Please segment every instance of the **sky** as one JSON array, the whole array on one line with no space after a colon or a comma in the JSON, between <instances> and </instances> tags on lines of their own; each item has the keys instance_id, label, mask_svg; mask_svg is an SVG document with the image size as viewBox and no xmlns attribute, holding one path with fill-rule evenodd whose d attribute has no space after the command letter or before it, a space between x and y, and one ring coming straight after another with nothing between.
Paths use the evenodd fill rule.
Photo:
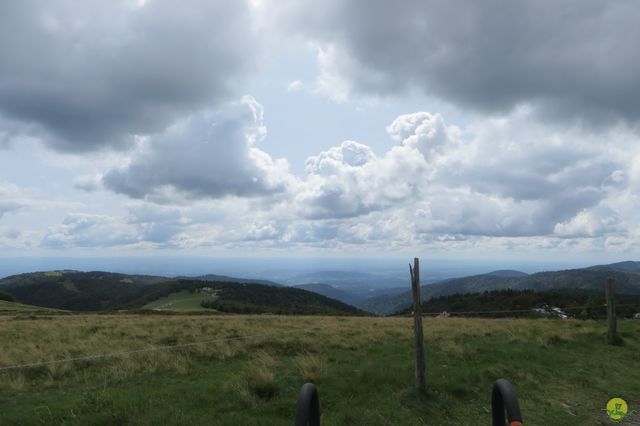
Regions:
<instances>
[{"instance_id":1,"label":"sky","mask_svg":"<svg viewBox=\"0 0 640 426\"><path fill-rule=\"evenodd\" d=\"M179 256L311 258L365 257L372 259L427 257L446 259L530 261L536 259L587 264L639 258L640 216L640 49L640 7L633 1L437 1L327 0L171 1L166 0L66 1L0 2L0 257L91 256Z\"/></svg>"}]
</instances>

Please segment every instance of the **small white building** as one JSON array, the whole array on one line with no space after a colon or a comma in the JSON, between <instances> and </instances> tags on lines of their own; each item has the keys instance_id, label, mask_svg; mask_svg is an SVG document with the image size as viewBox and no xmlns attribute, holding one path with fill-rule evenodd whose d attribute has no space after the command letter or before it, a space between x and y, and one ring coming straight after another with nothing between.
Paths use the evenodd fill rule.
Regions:
<instances>
[{"instance_id":1,"label":"small white building","mask_svg":"<svg viewBox=\"0 0 640 426\"><path fill-rule=\"evenodd\" d=\"M640 319L640 313L636 313L635 315L634 313L633 319Z\"/></svg>"}]
</instances>

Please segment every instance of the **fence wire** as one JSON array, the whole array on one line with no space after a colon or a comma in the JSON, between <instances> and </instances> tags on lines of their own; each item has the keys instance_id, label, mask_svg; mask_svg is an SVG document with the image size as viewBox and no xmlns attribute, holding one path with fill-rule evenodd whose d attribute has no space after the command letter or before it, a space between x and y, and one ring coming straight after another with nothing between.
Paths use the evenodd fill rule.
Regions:
<instances>
[{"instance_id":1,"label":"fence wire","mask_svg":"<svg viewBox=\"0 0 640 426\"><path fill-rule=\"evenodd\" d=\"M267 337L311 331L313 329L297 329L287 331L239 336L231 336L201 341L173 345L155 346L150 348L146 348L124 351L75 357L56 359L4 366L0 366L0 372L11 370L44 366L72 362L89 361L110 358L122 357L142 353L163 351L216 343L225 341L244 340L262 337ZM518 309L514 310L467 311L446 311L450 316L461 315L472 315L531 312L532 313L541 313L534 309ZM574 307L558 308L563 311L590 308L594 308L594 306L578 306ZM444 312L425 312L421 314L426 317L440 315ZM616 307L621 306L639 306L635 304L617 304Z\"/></svg>"},{"instance_id":2,"label":"fence wire","mask_svg":"<svg viewBox=\"0 0 640 426\"><path fill-rule=\"evenodd\" d=\"M298 329L286 331L240 336L232 336L182 344L158 346L133 350L108 353L66 358L64 358L5 366L0 367L0 372L17 369L45 366L49 365L72 362L89 361L107 358L111 358L122 357L140 353L164 351L209 344L227 341L252 339L253 338L276 336L310 331L313 329Z\"/></svg>"},{"instance_id":3,"label":"fence wire","mask_svg":"<svg viewBox=\"0 0 640 426\"><path fill-rule=\"evenodd\" d=\"M586 305L582 306L566 307L565 308L559 307L537 308L526 309L504 310L473 311L446 311L450 315L464 315L487 314L512 313L523 313L527 312L536 313L541 313L539 309L545 309L546 312L553 313L563 313L551 310L550 312L549 309L557 308L561 310L561 311L574 310L593 309L599 307L606 307L606 304L601 306ZM444 311L438 312L422 312L423 316L441 315ZM638 306L640 310L640 304L636 303L629 304L615 304L616 308L624 306Z\"/></svg>"}]
</instances>

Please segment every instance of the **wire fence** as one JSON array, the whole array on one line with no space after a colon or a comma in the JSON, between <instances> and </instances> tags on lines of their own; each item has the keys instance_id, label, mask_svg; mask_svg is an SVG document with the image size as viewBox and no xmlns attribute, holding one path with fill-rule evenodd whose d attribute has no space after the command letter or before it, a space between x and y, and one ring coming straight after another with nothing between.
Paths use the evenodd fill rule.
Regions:
<instances>
[{"instance_id":1,"label":"wire fence","mask_svg":"<svg viewBox=\"0 0 640 426\"><path fill-rule=\"evenodd\" d=\"M566 311L577 310L594 309L604 307L606 307L606 304L601 306L588 305L569 307L555 307L549 306L541 308L520 309L508 310L498 310L476 311L450 311L428 312L423 312L422 316L435 316L440 315L444 312L450 315L469 315L492 314L519 313L536 313L540 314L545 312L550 313L562 313L554 310L558 309L563 312ZM640 304L636 303L632 303L628 304L615 304L616 308L618 307L637 306L640 310Z\"/></svg>"},{"instance_id":2,"label":"wire fence","mask_svg":"<svg viewBox=\"0 0 640 426\"><path fill-rule=\"evenodd\" d=\"M230 336L202 341L171 345L157 346L133 350L74 357L56 359L11 365L0 367L0 372L17 369L37 367L73 362L88 361L92 361L101 359L123 357L142 353L164 351L222 342L238 340L244 340L262 337L270 337L312 331L312 329L298 329L294 330L239 336Z\"/></svg>"},{"instance_id":3,"label":"wire fence","mask_svg":"<svg viewBox=\"0 0 640 426\"><path fill-rule=\"evenodd\" d=\"M143 353L165 351L229 341L255 339L253 338L280 336L281 335L306 333L313 329L297 329L293 330L238 336L230 336L195 342L171 345L156 346L132 350L90 355L55 359L3 366L0 366L0 372L19 369L45 366L72 362L91 361L108 358L112 358L123 357ZM540 308L533 308L531 309L497 310L477 311L445 311L449 316L468 315L490 315L516 313L535 313L540 314ZM579 306L559 308L562 312L566 311L575 310L592 309L596 307L592 305L586 305L584 306ZM423 316L426 317L442 315L443 311L438 312L423 312ZM553 311L549 307L544 310L552 314L559 314L561 312ZM640 306L637 304L617 304L616 307L625 306Z\"/></svg>"}]
</instances>

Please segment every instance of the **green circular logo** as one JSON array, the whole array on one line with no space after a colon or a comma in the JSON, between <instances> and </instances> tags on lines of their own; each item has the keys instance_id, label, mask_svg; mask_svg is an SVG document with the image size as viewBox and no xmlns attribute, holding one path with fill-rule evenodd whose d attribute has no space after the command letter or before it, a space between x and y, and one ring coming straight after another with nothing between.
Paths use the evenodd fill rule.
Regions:
<instances>
[{"instance_id":1,"label":"green circular logo","mask_svg":"<svg viewBox=\"0 0 640 426\"><path fill-rule=\"evenodd\" d=\"M628 406L625 400L621 398L616 397L609 400L606 406L606 411L610 419L615 422L619 422L627 415L628 411Z\"/></svg>"}]
</instances>

